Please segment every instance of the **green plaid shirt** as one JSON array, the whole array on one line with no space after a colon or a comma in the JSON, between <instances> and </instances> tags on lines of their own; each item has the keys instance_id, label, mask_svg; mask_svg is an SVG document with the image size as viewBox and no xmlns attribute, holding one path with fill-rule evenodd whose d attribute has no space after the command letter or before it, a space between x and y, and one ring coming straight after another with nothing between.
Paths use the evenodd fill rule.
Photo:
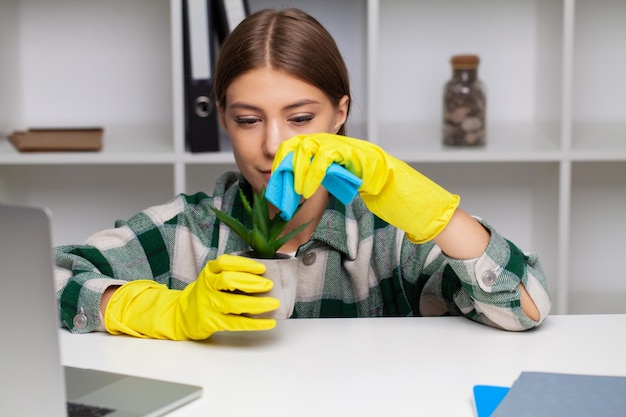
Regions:
<instances>
[{"instance_id":1,"label":"green plaid shirt","mask_svg":"<svg viewBox=\"0 0 626 417\"><path fill-rule=\"evenodd\" d=\"M299 260L297 299L293 318L336 317L419 316L462 315L481 323L510 330L524 330L538 325L548 314L550 306L545 277L536 255L524 253L483 222L491 234L490 242L483 256L470 260L458 260L447 257L432 241L418 245L409 241L402 232L373 215L358 196L347 207L331 196L329 204L310 240L299 248L296 255ZM139 279L152 279L173 289L181 289L194 280L206 263L222 254L249 248L237 235L218 222L210 207L214 206L248 223L237 192L240 187L250 195L250 187L238 173L226 173L217 180L212 197L202 193L178 196L166 204L149 208L127 220L116 222L115 228L97 233L81 244L55 248L57 292L62 323L73 332L81 333L104 329L99 307L102 294L107 287ZM537 322L525 316L520 306L519 282L524 284L542 314Z\"/></svg>"}]
</instances>

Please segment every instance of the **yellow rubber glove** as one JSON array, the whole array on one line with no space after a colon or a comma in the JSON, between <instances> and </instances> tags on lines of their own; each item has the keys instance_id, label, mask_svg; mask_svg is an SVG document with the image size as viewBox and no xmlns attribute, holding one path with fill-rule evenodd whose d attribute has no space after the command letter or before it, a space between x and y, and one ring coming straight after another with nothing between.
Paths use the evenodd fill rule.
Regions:
<instances>
[{"instance_id":1,"label":"yellow rubber glove","mask_svg":"<svg viewBox=\"0 0 626 417\"><path fill-rule=\"evenodd\" d=\"M460 200L459 196L450 193L402 161L391 156L385 152L381 148L366 141L327 133L295 136L281 144L274 159L273 170L277 168L281 161L289 152L293 151L294 189L305 198L310 198L321 184L327 169L334 162L340 164L363 181L358 191L367 207L380 218L404 231L409 239L416 243L422 243L432 239L445 228L457 207Z\"/></svg>"},{"instance_id":2,"label":"yellow rubber glove","mask_svg":"<svg viewBox=\"0 0 626 417\"><path fill-rule=\"evenodd\" d=\"M215 260L208 262L199 275L197 279L182 290L172 290L161 284L148 280L131 281L117 289L110 300L105 313L105 327L110 333L117 334L123 333L138 337L180 340L204 340L217 331L240 331L267 330L276 326L275 319L262 319L246 317L241 313L258 314L277 309L280 304L279 300L269 297L252 296L240 293L260 293L269 291L273 285L272 281L260 276L266 269L264 265L248 258L230 255L222 255Z\"/></svg>"}]
</instances>

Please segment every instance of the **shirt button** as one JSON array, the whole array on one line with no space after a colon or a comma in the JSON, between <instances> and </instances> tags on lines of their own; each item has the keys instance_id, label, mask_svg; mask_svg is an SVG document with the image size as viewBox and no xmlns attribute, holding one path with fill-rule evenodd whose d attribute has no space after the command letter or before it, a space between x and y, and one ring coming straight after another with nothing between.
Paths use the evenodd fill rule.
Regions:
<instances>
[{"instance_id":1,"label":"shirt button","mask_svg":"<svg viewBox=\"0 0 626 417\"><path fill-rule=\"evenodd\" d=\"M303 263L308 266L309 266L315 263L316 260L316 256L315 252L311 252L313 251L306 253L303 258Z\"/></svg>"},{"instance_id":2,"label":"shirt button","mask_svg":"<svg viewBox=\"0 0 626 417\"><path fill-rule=\"evenodd\" d=\"M76 329L81 330L85 329L87 327L88 321L87 317L84 313L84 310L81 308L78 313L74 316L73 320L73 324Z\"/></svg>"},{"instance_id":3,"label":"shirt button","mask_svg":"<svg viewBox=\"0 0 626 417\"><path fill-rule=\"evenodd\" d=\"M482 277L482 282L485 286L490 287L494 285L496 280L496 275L492 270L488 270L483 272Z\"/></svg>"}]
</instances>

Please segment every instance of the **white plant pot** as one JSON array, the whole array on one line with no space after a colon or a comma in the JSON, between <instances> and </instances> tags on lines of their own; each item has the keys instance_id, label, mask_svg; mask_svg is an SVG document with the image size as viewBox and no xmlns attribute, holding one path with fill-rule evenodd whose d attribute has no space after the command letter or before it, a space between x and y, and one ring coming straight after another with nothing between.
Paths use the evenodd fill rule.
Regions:
<instances>
[{"instance_id":1,"label":"white plant pot","mask_svg":"<svg viewBox=\"0 0 626 417\"><path fill-rule=\"evenodd\" d=\"M268 296L276 298L280 301L280 307L276 310L260 314L249 316L261 318L288 319L293 312L295 303L297 288L297 273L298 259L290 255L279 253L276 254L277 258L269 259L254 258L252 251L243 251L234 253L234 255L249 257L266 266L266 272L262 275L266 278L272 280L274 284L273 288L269 292L254 294L260 296Z\"/></svg>"}]
</instances>

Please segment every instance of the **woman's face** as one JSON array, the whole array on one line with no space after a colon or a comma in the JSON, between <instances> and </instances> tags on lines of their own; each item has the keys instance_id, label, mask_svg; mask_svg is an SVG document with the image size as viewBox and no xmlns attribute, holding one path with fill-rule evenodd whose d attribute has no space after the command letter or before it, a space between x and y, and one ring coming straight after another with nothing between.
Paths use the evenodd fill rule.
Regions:
<instances>
[{"instance_id":1,"label":"woman's face","mask_svg":"<svg viewBox=\"0 0 626 417\"><path fill-rule=\"evenodd\" d=\"M284 72L266 68L259 68L247 72L234 79L227 89L225 107L220 110L221 122L232 142L235 160L240 170L256 193L268 183L275 153L282 142L296 135L314 133L336 133L347 118L348 95L342 99L339 106L335 107L327 96L317 88Z\"/></svg>"}]
</instances>

